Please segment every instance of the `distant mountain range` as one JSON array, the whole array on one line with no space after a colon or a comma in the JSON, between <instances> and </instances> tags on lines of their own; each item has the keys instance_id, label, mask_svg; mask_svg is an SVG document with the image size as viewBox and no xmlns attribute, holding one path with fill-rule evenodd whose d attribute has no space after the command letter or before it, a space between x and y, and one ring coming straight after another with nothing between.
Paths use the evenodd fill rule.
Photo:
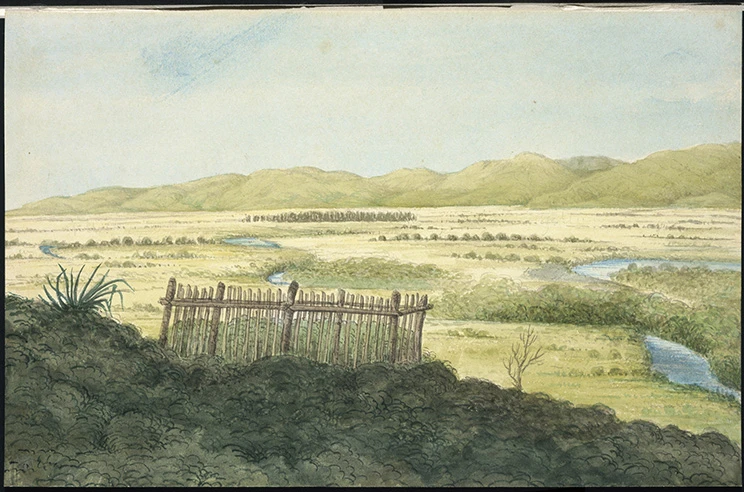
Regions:
<instances>
[{"instance_id":1,"label":"distant mountain range","mask_svg":"<svg viewBox=\"0 0 744 492\"><path fill-rule=\"evenodd\" d=\"M700 145L688 149L657 152L635 162L628 163L602 156L585 156L556 160L535 153L523 153L509 159L480 161L458 172L443 174L423 168L397 170L386 175L368 178L341 171L325 171L311 167L261 170L248 175L226 174L180 184L145 188L114 187L97 189L71 197L54 197L30 203L5 215L51 215L162 211L242 211L268 209L374 207L422 207L480 205L520 205L539 208L586 207L688 207L741 208L742 192L741 143Z\"/></svg>"}]
</instances>

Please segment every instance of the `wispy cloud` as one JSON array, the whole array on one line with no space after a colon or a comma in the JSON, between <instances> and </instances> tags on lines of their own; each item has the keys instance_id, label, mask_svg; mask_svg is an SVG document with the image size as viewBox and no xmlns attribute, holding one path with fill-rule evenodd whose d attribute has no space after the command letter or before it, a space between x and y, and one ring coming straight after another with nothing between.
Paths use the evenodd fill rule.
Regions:
<instances>
[{"instance_id":1,"label":"wispy cloud","mask_svg":"<svg viewBox=\"0 0 744 492\"><path fill-rule=\"evenodd\" d=\"M146 47L141 50L141 57L149 72L163 88L163 94L166 98L189 89L201 83L206 83L222 70L226 62L238 56L247 62L251 62L246 57L276 39L287 26L292 17L290 11L261 19L250 26L235 33L221 33L215 36L205 38L203 34L194 31L180 34L165 41L158 46Z\"/></svg>"}]
</instances>

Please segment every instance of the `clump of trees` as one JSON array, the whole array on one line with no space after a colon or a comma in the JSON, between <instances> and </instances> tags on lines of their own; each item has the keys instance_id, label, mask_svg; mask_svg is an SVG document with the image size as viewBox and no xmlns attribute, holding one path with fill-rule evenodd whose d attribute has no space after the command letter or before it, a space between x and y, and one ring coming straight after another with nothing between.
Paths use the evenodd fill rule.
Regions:
<instances>
[{"instance_id":1,"label":"clump of trees","mask_svg":"<svg viewBox=\"0 0 744 492\"><path fill-rule=\"evenodd\" d=\"M369 211L351 210L339 211L341 210L325 211L310 210L299 212L291 212L268 215L257 215L247 216L241 221L246 222L286 222L290 223L305 222L406 222L416 220L416 216L411 212L395 211L381 211L375 212Z\"/></svg>"}]
</instances>

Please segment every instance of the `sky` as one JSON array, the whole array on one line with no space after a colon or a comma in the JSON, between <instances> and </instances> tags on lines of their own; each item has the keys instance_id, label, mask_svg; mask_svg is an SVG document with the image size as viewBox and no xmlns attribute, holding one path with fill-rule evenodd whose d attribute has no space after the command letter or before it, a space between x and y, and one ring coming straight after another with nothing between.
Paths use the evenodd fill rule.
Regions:
<instances>
[{"instance_id":1,"label":"sky","mask_svg":"<svg viewBox=\"0 0 744 492\"><path fill-rule=\"evenodd\" d=\"M742 12L734 9L688 9L680 10L503 9L487 8L380 9L376 8L193 11L6 9L5 45L5 210L51 196L69 196L108 186L145 187L184 182L224 173L249 174L259 169L310 166L374 177L401 168L425 167L440 172L456 172L479 160L507 158L529 150L555 159L581 155L604 155L632 162L656 151L741 140Z\"/></svg>"}]
</instances>

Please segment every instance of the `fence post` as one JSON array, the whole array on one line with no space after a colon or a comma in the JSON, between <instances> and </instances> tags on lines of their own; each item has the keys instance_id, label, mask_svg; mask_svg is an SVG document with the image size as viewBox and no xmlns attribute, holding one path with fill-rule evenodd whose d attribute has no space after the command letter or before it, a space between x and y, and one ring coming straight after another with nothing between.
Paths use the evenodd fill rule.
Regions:
<instances>
[{"instance_id":1,"label":"fence post","mask_svg":"<svg viewBox=\"0 0 744 492\"><path fill-rule=\"evenodd\" d=\"M167 340L167 333L171 315L172 306L172 302L174 298L176 289L176 279L172 276L168 283L165 297L160 300L160 303L164 305L164 310L159 341L162 346L166 348Z\"/></svg>"},{"instance_id":2,"label":"fence post","mask_svg":"<svg viewBox=\"0 0 744 492\"><path fill-rule=\"evenodd\" d=\"M216 352L217 337L221 312L221 306L214 306L213 317L212 315L211 326L208 342L208 354L213 356ZM219 281L214 301L220 302L223 300L225 289L225 284Z\"/></svg>"},{"instance_id":3,"label":"fence post","mask_svg":"<svg viewBox=\"0 0 744 492\"><path fill-rule=\"evenodd\" d=\"M338 312L336 315L336 323L334 335L334 340L332 360L334 364L338 363L340 343L340 339L342 326L342 321L343 313ZM345 291L342 289L338 289L338 299L337 306L342 307L345 301Z\"/></svg>"},{"instance_id":4,"label":"fence post","mask_svg":"<svg viewBox=\"0 0 744 492\"><path fill-rule=\"evenodd\" d=\"M286 354L290 352L291 337L292 333L291 332L294 311L291 308L295 301L295 299L299 286L296 281L292 281L288 289L287 296L287 301L283 307L284 316L281 343L281 353Z\"/></svg>"},{"instance_id":5,"label":"fence post","mask_svg":"<svg viewBox=\"0 0 744 492\"><path fill-rule=\"evenodd\" d=\"M415 337L416 337L414 347L415 353L414 357L417 362L421 362L422 350L422 332L424 324L426 313L426 309L428 309L428 296L424 294L419 304L422 309L418 320L418 324L416 328Z\"/></svg>"},{"instance_id":6,"label":"fence post","mask_svg":"<svg viewBox=\"0 0 744 492\"><path fill-rule=\"evenodd\" d=\"M398 336L398 330L400 315L397 314L392 317L391 351L391 357L390 359L393 364L397 362ZM398 312L400 307L401 295L397 290L392 293L391 306L393 311Z\"/></svg>"}]
</instances>

